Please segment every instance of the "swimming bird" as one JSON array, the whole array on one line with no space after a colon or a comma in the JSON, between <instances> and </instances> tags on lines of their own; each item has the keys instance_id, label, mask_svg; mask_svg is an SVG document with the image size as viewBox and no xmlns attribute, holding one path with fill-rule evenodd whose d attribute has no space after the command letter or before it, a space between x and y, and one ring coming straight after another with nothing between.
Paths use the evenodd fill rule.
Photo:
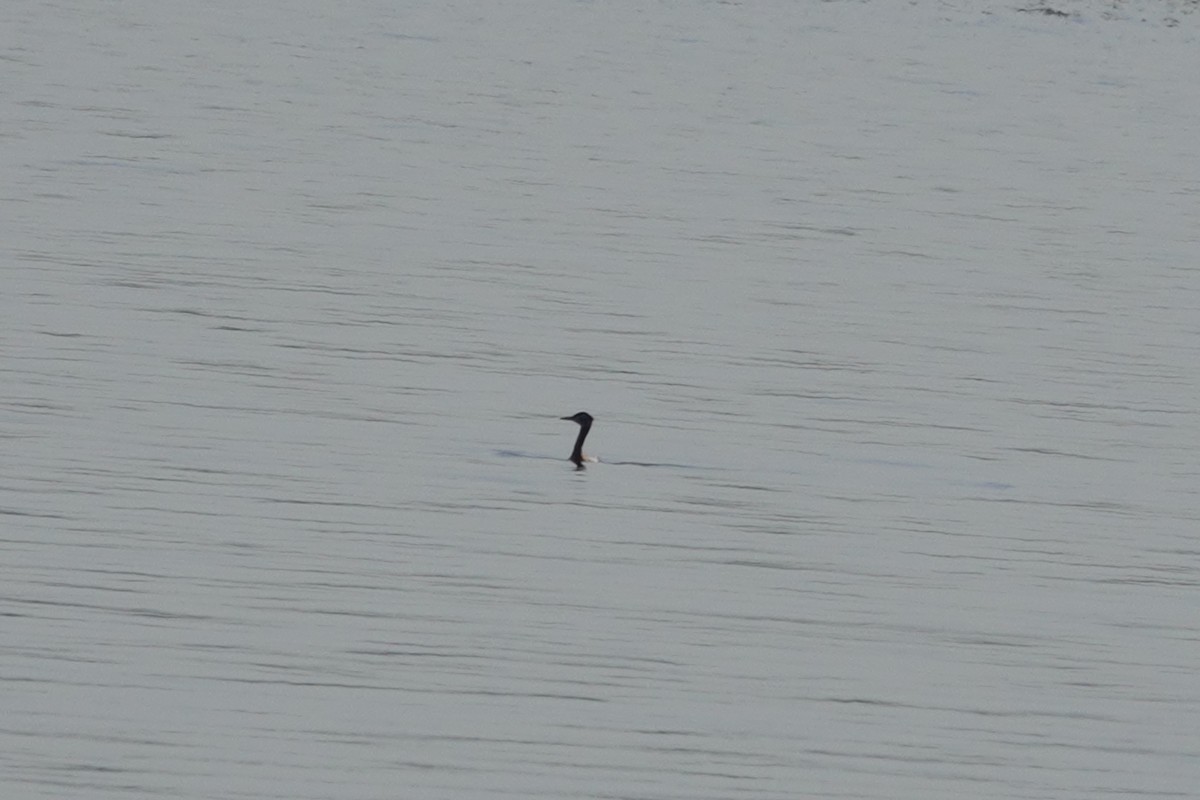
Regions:
<instances>
[{"instance_id":1,"label":"swimming bird","mask_svg":"<svg viewBox=\"0 0 1200 800\"><path fill-rule=\"evenodd\" d=\"M580 425L580 430L576 440L569 460L573 462L578 469L583 469L583 463L596 463L597 459L591 456L584 455L582 451L583 444L589 432L594 419L588 412L579 412L571 416L560 417L560 419L575 422Z\"/></svg>"}]
</instances>

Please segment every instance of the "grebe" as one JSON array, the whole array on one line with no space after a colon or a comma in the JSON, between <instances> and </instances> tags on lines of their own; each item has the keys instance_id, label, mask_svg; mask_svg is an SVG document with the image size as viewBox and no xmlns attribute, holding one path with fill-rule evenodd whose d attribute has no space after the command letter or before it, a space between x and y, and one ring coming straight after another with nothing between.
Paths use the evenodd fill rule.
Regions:
<instances>
[{"instance_id":1,"label":"grebe","mask_svg":"<svg viewBox=\"0 0 1200 800\"><path fill-rule=\"evenodd\" d=\"M575 422L580 425L580 430L569 460L575 464L578 469L583 469L583 463L596 463L597 459L591 456L584 455L582 451L583 444L589 432L594 419L588 412L579 412L571 416L561 417L560 419Z\"/></svg>"}]
</instances>

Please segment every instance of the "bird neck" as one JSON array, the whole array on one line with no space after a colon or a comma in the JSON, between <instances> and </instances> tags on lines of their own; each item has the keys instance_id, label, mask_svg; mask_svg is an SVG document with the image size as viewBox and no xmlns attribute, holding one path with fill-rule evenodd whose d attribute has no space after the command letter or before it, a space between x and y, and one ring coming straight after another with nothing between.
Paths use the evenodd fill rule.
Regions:
<instances>
[{"instance_id":1,"label":"bird neck","mask_svg":"<svg viewBox=\"0 0 1200 800\"><path fill-rule=\"evenodd\" d=\"M590 430L591 422L585 422L580 424L580 430L575 443L570 459L574 463L578 466L582 464L584 459L582 450L584 441Z\"/></svg>"}]
</instances>

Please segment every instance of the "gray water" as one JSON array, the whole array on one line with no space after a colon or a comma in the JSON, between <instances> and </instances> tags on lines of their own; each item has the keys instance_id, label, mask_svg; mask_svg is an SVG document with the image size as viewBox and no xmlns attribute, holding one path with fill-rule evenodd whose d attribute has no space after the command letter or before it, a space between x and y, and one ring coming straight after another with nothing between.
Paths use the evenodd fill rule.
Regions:
<instances>
[{"instance_id":1,"label":"gray water","mask_svg":"<svg viewBox=\"0 0 1200 800\"><path fill-rule=\"evenodd\" d=\"M1198 22L1187 5L1059 3L1067 18L981 3L156 3L7 3L1 11L0 174L3 382L0 398L0 787L5 798L1193 798L1200 783L1200 571L1197 390L1200 355ZM556 418L582 409L598 417L588 445L603 462L578 472L566 460L576 428Z\"/></svg>"}]
</instances>

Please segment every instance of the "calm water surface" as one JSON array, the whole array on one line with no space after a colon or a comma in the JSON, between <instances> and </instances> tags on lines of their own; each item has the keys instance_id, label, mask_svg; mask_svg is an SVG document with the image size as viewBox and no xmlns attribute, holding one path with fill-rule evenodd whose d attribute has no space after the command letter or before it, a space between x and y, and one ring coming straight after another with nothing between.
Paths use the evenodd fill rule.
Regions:
<instances>
[{"instance_id":1,"label":"calm water surface","mask_svg":"<svg viewBox=\"0 0 1200 800\"><path fill-rule=\"evenodd\" d=\"M153 4L12 3L4 7L0 246L4 383L0 398L0 785L6 798L1002 798L1191 797L1200 783L1200 545L1196 531L1200 327L1197 21L1179 4L1065 5L1069 19L974 3L532 4ZM582 409L598 417L588 447L606 462L577 473L566 460L576 427L556 418Z\"/></svg>"}]
</instances>

